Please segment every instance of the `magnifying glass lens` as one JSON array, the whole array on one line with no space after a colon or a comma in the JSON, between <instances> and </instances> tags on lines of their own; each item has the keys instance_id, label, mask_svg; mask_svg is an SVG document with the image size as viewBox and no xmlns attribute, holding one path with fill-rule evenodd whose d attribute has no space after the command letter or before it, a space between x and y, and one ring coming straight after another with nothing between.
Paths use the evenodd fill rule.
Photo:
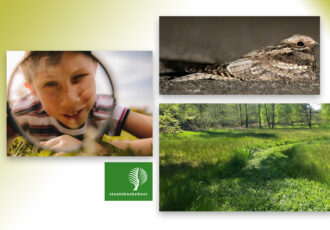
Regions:
<instances>
[{"instance_id":1,"label":"magnifying glass lens","mask_svg":"<svg viewBox=\"0 0 330 230\"><path fill-rule=\"evenodd\" d=\"M111 119L116 103L113 83L109 73L102 63L94 56L90 52L82 51L34 51L32 52L27 52L22 61L17 61L18 63L12 74L8 83L7 97L8 103L8 113L16 129L30 142L36 146L57 151L75 151L82 148L90 140L101 139L104 133L111 135Z\"/></svg>"}]
</instances>

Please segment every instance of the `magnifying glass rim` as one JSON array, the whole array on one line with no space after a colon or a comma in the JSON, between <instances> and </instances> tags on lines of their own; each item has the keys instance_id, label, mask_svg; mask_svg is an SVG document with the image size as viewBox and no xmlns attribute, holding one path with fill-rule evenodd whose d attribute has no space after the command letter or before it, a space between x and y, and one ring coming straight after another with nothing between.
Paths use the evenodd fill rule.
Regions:
<instances>
[{"instance_id":1,"label":"magnifying glass rim","mask_svg":"<svg viewBox=\"0 0 330 230\"><path fill-rule=\"evenodd\" d=\"M113 101L113 105L110 112L112 114L114 108L116 104L116 93L113 80L112 81L110 72L106 66L101 62L99 58L97 58L90 50L90 54L82 53L85 55L89 56L97 62L101 67L104 71L107 76L107 78L110 82L112 93ZM59 149L60 150L54 149L48 149L43 147L29 136L25 134L26 132L18 125L14 115L12 113L10 106L9 107L9 111L7 111L8 117L9 115L14 122L14 127L23 137L27 139L29 143L35 145L39 148L55 152L62 151ZM31 54L24 56L18 63L15 67L10 76L9 83L8 81L7 88L7 100L9 104L9 100L10 90L15 74L19 72L20 65L28 58ZM102 131L98 130L99 131L95 138L96 139L100 138L104 133L104 132L110 124L111 120L111 116L107 120L106 124ZM72 152L74 152L79 151L83 149L83 144L81 147L74 150ZM75 50L77 51L58 51L61 52L84 52L83 50L79 51ZM71 151L63 151L66 152L71 152ZM45 50L44 52L50 52ZM42 52L44 51L39 51Z\"/></svg>"}]
</instances>

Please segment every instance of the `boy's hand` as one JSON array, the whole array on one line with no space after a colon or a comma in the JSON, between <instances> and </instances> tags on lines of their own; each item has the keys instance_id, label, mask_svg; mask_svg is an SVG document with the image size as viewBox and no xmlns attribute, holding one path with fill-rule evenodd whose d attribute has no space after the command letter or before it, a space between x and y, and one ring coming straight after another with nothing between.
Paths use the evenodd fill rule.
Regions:
<instances>
[{"instance_id":1,"label":"boy's hand","mask_svg":"<svg viewBox=\"0 0 330 230\"><path fill-rule=\"evenodd\" d=\"M69 135L63 135L49 140L47 141L40 142L40 145L44 148L59 151L66 151L64 152L72 151L76 150L82 147L82 142L73 137Z\"/></svg>"},{"instance_id":2,"label":"boy's hand","mask_svg":"<svg viewBox=\"0 0 330 230\"><path fill-rule=\"evenodd\" d=\"M147 138L143 139L128 141L109 141L107 142L118 148L123 150L130 149L134 151L136 155L141 155L148 156L152 155L152 138Z\"/></svg>"}]
</instances>

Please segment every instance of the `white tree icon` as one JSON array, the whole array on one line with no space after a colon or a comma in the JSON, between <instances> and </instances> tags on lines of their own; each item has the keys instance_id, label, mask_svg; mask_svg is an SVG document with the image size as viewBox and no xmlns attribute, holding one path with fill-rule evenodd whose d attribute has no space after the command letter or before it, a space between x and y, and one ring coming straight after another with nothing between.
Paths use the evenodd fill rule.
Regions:
<instances>
[{"instance_id":1,"label":"white tree icon","mask_svg":"<svg viewBox=\"0 0 330 230\"><path fill-rule=\"evenodd\" d=\"M129 176L128 176L130 183L134 185L134 191L136 191L140 185L144 184L147 181L148 177L146 171L143 169L138 167L133 169L129 172Z\"/></svg>"}]
</instances>

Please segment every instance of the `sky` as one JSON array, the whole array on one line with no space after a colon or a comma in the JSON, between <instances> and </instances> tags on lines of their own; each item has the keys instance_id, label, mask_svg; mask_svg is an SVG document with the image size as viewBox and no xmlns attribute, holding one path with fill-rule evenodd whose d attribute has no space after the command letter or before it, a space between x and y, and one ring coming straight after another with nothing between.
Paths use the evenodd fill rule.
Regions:
<instances>
[{"instance_id":1,"label":"sky","mask_svg":"<svg viewBox=\"0 0 330 230\"><path fill-rule=\"evenodd\" d=\"M93 54L100 59L105 65L113 79L114 84L117 95L117 99L119 104L130 107L146 108L148 112L152 112L153 97L152 82L153 67L152 58L152 51L98 51Z\"/></svg>"}]
</instances>

